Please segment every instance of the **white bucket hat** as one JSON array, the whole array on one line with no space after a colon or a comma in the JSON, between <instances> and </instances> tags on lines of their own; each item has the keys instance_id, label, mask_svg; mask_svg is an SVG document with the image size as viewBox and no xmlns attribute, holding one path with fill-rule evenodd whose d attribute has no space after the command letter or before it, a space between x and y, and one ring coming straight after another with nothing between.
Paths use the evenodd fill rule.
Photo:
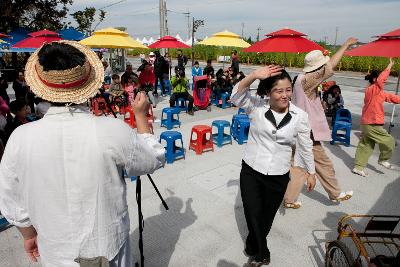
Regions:
<instances>
[{"instance_id":1,"label":"white bucket hat","mask_svg":"<svg viewBox=\"0 0 400 267\"><path fill-rule=\"evenodd\" d=\"M313 50L306 55L304 61L304 65L303 72L310 72L315 70L326 64L330 59L329 56L324 56L321 50Z\"/></svg>"}]
</instances>

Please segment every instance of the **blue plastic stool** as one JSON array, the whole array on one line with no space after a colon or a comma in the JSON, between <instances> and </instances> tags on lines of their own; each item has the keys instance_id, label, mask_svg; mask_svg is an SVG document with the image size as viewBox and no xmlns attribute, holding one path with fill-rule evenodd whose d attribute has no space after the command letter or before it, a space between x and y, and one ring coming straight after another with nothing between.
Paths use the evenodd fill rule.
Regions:
<instances>
[{"instance_id":1,"label":"blue plastic stool","mask_svg":"<svg viewBox=\"0 0 400 267\"><path fill-rule=\"evenodd\" d=\"M233 115L231 123L231 135L235 140L236 136L236 133L233 128L235 124L236 120L244 118L245 119L249 119L249 118L247 114L236 114L234 115Z\"/></svg>"},{"instance_id":2,"label":"blue plastic stool","mask_svg":"<svg viewBox=\"0 0 400 267\"><path fill-rule=\"evenodd\" d=\"M162 110L161 125L159 126L163 127L163 126L170 130L176 125L179 127L180 127L181 123L179 119L179 115L180 111L178 108L173 108L167 107ZM164 113L166 116L166 118L164 118ZM176 118L174 118L174 115L176 115Z\"/></svg>"},{"instance_id":3,"label":"blue plastic stool","mask_svg":"<svg viewBox=\"0 0 400 267\"><path fill-rule=\"evenodd\" d=\"M176 100L175 107L176 108L177 108L181 111L185 111L187 114L188 110L188 106L185 99L183 98L179 98Z\"/></svg>"},{"instance_id":4,"label":"blue plastic stool","mask_svg":"<svg viewBox=\"0 0 400 267\"><path fill-rule=\"evenodd\" d=\"M161 139L166 140L167 144L166 148L165 146L166 152L166 160L168 164L169 164L173 163L176 158L183 157L185 160L185 153L183 145L182 135L180 132L174 131L165 131L161 133L159 141L161 144ZM181 140L181 147L176 146L175 141L177 140Z\"/></svg>"},{"instance_id":5,"label":"blue plastic stool","mask_svg":"<svg viewBox=\"0 0 400 267\"><path fill-rule=\"evenodd\" d=\"M237 114L246 114L246 112L243 108L239 108Z\"/></svg>"},{"instance_id":6,"label":"blue plastic stool","mask_svg":"<svg viewBox=\"0 0 400 267\"><path fill-rule=\"evenodd\" d=\"M338 109L336 113L336 118L332 131L332 139L330 143L333 145L337 142L341 142L345 144L346 147L350 146L350 137L352 126L352 120L350 111L346 109ZM341 130L345 131L345 134L341 134L337 132Z\"/></svg>"},{"instance_id":7,"label":"blue plastic stool","mask_svg":"<svg viewBox=\"0 0 400 267\"><path fill-rule=\"evenodd\" d=\"M104 79L104 83L108 85L111 84L112 79L111 78L110 76L105 76Z\"/></svg>"},{"instance_id":8,"label":"blue plastic stool","mask_svg":"<svg viewBox=\"0 0 400 267\"><path fill-rule=\"evenodd\" d=\"M232 129L232 136L240 145L247 141L248 140L248 136L250 125L250 120L247 118L245 118L241 117L243 118L238 118L234 120L234 123Z\"/></svg>"},{"instance_id":9,"label":"blue plastic stool","mask_svg":"<svg viewBox=\"0 0 400 267\"><path fill-rule=\"evenodd\" d=\"M228 93L222 93L221 96L222 99L222 103L221 108L224 109L227 107L231 107L231 103L228 103L227 101L230 96L230 94Z\"/></svg>"},{"instance_id":10,"label":"blue plastic stool","mask_svg":"<svg viewBox=\"0 0 400 267\"><path fill-rule=\"evenodd\" d=\"M132 176L130 177L131 181L132 182L133 182L137 180L137 176ZM125 169L123 171L123 176L124 178L128 178L128 175Z\"/></svg>"},{"instance_id":11,"label":"blue plastic stool","mask_svg":"<svg viewBox=\"0 0 400 267\"><path fill-rule=\"evenodd\" d=\"M214 144L217 144L218 147L222 147L223 145L224 144L230 142L228 143L232 144L232 140L231 133L230 124L228 121L224 120L216 120L212 122L212 127L217 127L218 131L217 133L212 135ZM229 134L225 134L224 131L225 128L229 128Z\"/></svg>"}]
</instances>

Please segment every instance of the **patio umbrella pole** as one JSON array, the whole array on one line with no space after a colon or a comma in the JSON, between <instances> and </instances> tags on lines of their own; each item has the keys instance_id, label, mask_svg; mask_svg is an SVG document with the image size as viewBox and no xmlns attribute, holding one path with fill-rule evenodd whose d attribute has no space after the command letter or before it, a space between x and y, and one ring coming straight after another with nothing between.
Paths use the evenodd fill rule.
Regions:
<instances>
[{"instance_id":1,"label":"patio umbrella pole","mask_svg":"<svg viewBox=\"0 0 400 267\"><path fill-rule=\"evenodd\" d=\"M392 127L394 127L394 122L393 124L394 119L395 109L396 105L394 103L392 110L391 118L389 126L388 133L392 133L391 132ZM396 89L396 93L394 94L398 95L400 80L400 71L399 69L398 78Z\"/></svg>"}]
</instances>

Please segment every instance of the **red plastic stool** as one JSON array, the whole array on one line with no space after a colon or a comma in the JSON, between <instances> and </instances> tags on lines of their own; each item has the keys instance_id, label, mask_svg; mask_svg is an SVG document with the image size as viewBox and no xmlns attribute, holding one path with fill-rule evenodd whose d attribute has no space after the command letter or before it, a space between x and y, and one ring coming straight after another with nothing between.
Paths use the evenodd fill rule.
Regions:
<instances>
[{"instance_id":1,"label":"red plastic stool","mask_svg":"<svg viewBox=\"0 0 400 267\"><path fill-rule=\"evenodd\" d=\"M126 113L124 115L124 121L132 127L130 128L135 128L137 127L134 113L131 107L127 107L126 109ZM148 125L152 134L154 134L153 125L153 119L151 119L153 115L151 106L150 105L149 111L149 113L151 109L151 118L149 114L147 115L148 121ZM129 117L126 116L126 114L129 114Z\"/></svg>"},{"instance_id":2,"label":"red plastic stool","mask_svg":"<svg viewBox=\"0 0 400 267\"><path fill-rule=\"evenodd\" d=\"M210 149L214 152L214 147L212 137L212 129L210 126L206 125L197 125L192 127L191 136L189 145L189 149L193 149L198 155L203 153L202 152L205 150ZM193 133L196 133L197 138L193 140ZM207 140L206 136L208 132L210 134L210 138L208 139Z\"/></svg>"}]
</instances>

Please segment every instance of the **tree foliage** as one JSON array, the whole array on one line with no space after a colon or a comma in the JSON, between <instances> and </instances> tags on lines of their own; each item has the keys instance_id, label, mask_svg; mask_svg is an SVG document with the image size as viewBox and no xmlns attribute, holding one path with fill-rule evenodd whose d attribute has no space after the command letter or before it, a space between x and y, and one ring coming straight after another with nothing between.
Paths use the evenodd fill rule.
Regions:
<instances>
[{"instance_id":1,"label":"tree foliage","mask_svg":"<svg viewBox=\"0 0 400 267\"><path fill-rule=\"evenodd\" d=\"M99 12L96 25L93 28L93 25L96 21L96 8L92 7L86 7L84 10L78 11L70 15L74 18L78 25L77 29L82 32L88 35L90 35L92 31L94 31L99 23L103 21L105 17L106 13L105 11L100 9Z\"/></svg>"},{"instance_id":2,"label":"tree foliage","mask_svg":"<svg viewBox=\"0 0 400 267\"><path fill-rule=\"evenodd\" d=\"M73 2L73 0L0 0L0 32L8 32L18 27L25 27L32 31L43 30L41 29L59 30L65 26L64 18L68 15L68 8Z\"/></svg>"}]
</instances>

